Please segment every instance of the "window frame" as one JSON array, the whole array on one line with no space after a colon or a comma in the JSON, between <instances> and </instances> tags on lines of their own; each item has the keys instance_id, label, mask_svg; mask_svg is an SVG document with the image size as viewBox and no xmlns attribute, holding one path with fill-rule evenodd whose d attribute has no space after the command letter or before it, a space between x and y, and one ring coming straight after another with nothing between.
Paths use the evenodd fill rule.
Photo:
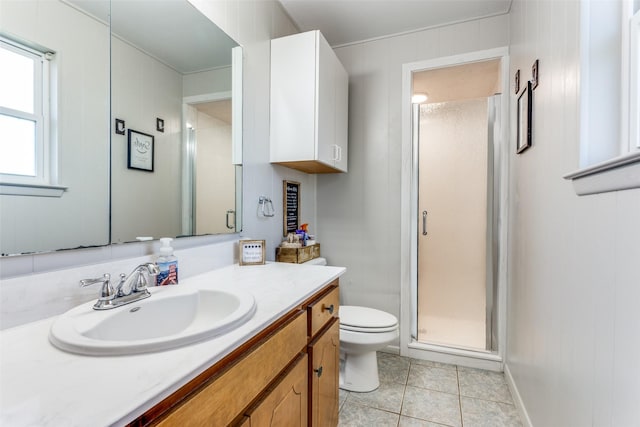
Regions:
<instances>
[{"instance_id":1,"label":"window frame","mask_svg":"<svg viewBox=\"0 0 640 427\"><path fill-rule=\"evenodd\" d=\"M612 7L619 5L618 13L620 25L619 42L620 51L619 61L620 73L619 106L620 116L619 120L607 120L601 125L620 128L619 140L607 146L598 146L602 141L590 137L588 130L589 114L590 91L595 81L590 80L589 59L588 55L582 59L581 72L581 95L580 128L581 142L580 159L589 157L589 150L599 151L603 147L609 152L617 154L594 164L583 164L581 169L563 176L572 181L576 195L587 195L629 189L640 188L640 43L640 0L624 0L620 2L611 2ZM585 46L589 45L588 35L593 25L596 30L605 27L598 27L601 23L593 21L589 11L592 0L582 0L581 7L581 56L585 54ZM598 80L599 84L606 85L607 82ZM586 42L582 38L587 37Z\"/></svg>"},{"instance_id":2,"label":"window frame","mask_svg":"<svg viewBox=\"0 0 640 427\"><path fill-rule=\"evenodd\" d=\"M17 41L0 36L0 43L7 49L34 60L34 112L31 113L0 106L0 113L7 116L35 122L35 176L0 173L0 183L3 187L7 185L18 186L47 186L51 184L51 164L50 105L50 58L53 53L39 51ZM15 189L10 193L15 195Z\"/></svg>"},{"instance_id":3,"label":"window frame","mask_svg":"<svg viewBox=\"0 0 640 427\"><path fill-rule=\"evenodd\" d=\"M631 14L631 18L627 17L628 27L628 38L629 42L628 51L629 64L628 87L628 125L628 144L627 148L630 153L635 152L640 152L640 9L634 12L631 4L624 15Z\"/></svg>"}]
</instances>

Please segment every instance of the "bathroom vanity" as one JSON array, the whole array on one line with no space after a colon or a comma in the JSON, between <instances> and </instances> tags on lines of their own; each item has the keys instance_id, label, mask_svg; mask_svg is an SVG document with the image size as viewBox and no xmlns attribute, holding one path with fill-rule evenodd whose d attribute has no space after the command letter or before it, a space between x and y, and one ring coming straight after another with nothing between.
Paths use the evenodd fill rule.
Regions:
<instances>
[{"instance_id":1,"label":"bathroom vanity","mask_svg":"<svg viewBox=\"0 0 640 427\"><path fill-rule=\"evenodd\" d=\"M0 335L0 381L1 387L0 424L13 426L30 425L52 426L65 425L239 425L246 426L269 425L337 425L338 407L338 365L339 361L338 280L345 268L310 266L280 263L270 263L262 266L230 266L186 279L179 286L230 286L253 294L257 304L255 315L233 331L198 343L166 351L128 356L83 356L61 351L50 344L47 337L54 317L3 331Z\"/></svg>"}]
</instances>

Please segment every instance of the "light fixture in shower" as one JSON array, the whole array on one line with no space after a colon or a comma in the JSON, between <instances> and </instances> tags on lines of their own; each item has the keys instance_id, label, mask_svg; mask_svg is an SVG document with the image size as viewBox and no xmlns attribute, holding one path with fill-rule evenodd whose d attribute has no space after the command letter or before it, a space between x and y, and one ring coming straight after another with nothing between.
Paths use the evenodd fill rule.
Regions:
<instances>
[{"instance_id":1,"label":"light fixture in shower","mask_svg":"<svg viewBox=\"0 0 640 427\"><path fill-rule=\"evenodd\" d=\"M411 100L413 104L420 104L426 102L428 98L428 94L426 93L414 93Z\"/></svg>"}]
</instances>

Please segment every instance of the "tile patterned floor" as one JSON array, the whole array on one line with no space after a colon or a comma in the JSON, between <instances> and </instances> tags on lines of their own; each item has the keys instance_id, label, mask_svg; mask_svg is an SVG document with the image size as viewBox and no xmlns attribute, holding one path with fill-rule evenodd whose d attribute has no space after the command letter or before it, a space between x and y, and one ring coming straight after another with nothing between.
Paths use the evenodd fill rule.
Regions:
<instances>
[{"instance_id":1,"label":"tile patterned floor","mask_svg":"<svg viewBox=\"0 0 640 427\"><path fill-rule=\"evenodd\" d=\"M379 374L381 383L378 389L369 393L357 393L340 390L340 427L444 427L522 427L521 421L502 373L487 371L407 358L385 353L378 353Z\"/></svg>"}]
</instances>

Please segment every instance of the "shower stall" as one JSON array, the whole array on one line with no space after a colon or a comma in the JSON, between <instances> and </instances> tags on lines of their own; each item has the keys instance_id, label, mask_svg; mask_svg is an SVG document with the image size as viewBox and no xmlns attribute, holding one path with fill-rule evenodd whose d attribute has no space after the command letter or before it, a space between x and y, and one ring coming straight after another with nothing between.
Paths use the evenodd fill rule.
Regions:
<instances>
[{"instance_id":1,"label":"shower stall","mask_svg":"<svg viewBox=\"0 0 640 427\"><path fill-rule=\"evenodd\" d=\"M509 112L502 95L509 87L504 77L508 72L503 51L496 50L463 57L406 64L403 84L410 96L419 92L428 94L428 99L405 110L405 124L412 130L405 135L404 150L407 167L403 176L404 229L407 234L401 247L408 258L403 265L403 275L402 316L401 354L413 357L485 368L500 368L505 302L506 262L499 248L506 244L506 232L500 219L506 217L505 184L501 178L509 173L505 155L507 133L502 120Z\"/></svg>"},{"instance_id":2,"label":"shower stall","mask_svg":"<svg viewBox=\"0 0 640 427\"><path fill-rule=\"evenodd\" d=\"M493 132L495 125L495 111L499 106L499 95L488 97L415 105L414 112L417 164L417 198L419 225L417 240L417 286L415 292L417 313L413 337L417 342L490 352L494 347L494 312L493 223L494 163Z\"/></svg>"}]
</instances>

